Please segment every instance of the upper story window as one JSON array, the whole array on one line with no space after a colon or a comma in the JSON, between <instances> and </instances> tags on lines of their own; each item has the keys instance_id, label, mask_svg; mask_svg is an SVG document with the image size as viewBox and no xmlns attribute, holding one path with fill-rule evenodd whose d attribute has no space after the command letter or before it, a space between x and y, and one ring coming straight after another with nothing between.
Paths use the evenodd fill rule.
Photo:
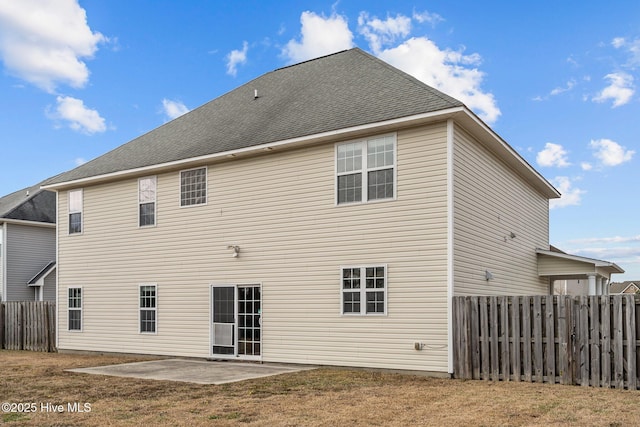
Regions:
<instances>
[{"instance_id":1,"label":"upper story window","mask_svg":"<svg viewBox=\"0 0 640 427\"><path fill-rule=\"evenodd\" d=\"M82 229L83 221L82 223L83 200L83 193L82 189L78 190L73 190L68 192L68 206L69 228L69 234L82 233Z\"/></svg>"},{"instance_id":2,"label":"upper story window","mask_svg":"<svg viewBox=\"0 0 640 427\"><path fill-rule=\"evenodd\" d=\"M391 199L395 198L396 180L395 166L396 152L396 140L395 135L382 136L366 140L341 144L336 145L336 174L337 204L356 203L384 199Z\"/></svg>"},{"instance_id":3,"label":"upper story window","mask_svg":"<svg viewBox=\"0 0 640 427\"><path fill-rule=\"evenodd\" d=\"M155 225L156 209L156 191L157 185L155 176L151 177L140 178L138 182L138 190L139 196L138 200L139 208L139 226L142 227Z\"/></svg>"},{"instance_id":4,"label":"upper story window","mask_svg":"<svg viewBox=\"0 0 640 427\"><path fill-rule=\"evenodd\" d=\"M188 206L206 204L207 198L207 167L202 168L180 171L180 206Z\"/></svg>"}]
</instances>

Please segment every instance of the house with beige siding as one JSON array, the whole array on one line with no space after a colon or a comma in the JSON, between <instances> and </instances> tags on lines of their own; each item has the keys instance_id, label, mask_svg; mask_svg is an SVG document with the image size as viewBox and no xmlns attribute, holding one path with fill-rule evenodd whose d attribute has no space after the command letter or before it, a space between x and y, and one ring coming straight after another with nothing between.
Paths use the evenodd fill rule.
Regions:
<instances>
[{"instance_id":1,"label":"house with beige siding","mask_svg":"<svg viewBox=\"0 0 640 427\"><path fill-rule=\"evenodd\" d=\"M76 350L413 370L452 373L451 332L451 300L454 295L515 295L550 294L550 277L539 274L539 249L549 250L548 200L560 194L500 137L463 104L356 48L272 71L77 168L51 179L44 187L58 194L58 347L62 352Z\"/></svg>"},{"instance_id":2,"label":"house with beige siding","mask_svg":"<svg viewBox=\"0 0 640 427\"><path fill-rule=\"evenodd\" d=\"M11 193L0 198L0 301L53 301L56 297L56 280L55 268L56 252L56 192L41 189L40 184Z\"/></svg>"}]
</instances>

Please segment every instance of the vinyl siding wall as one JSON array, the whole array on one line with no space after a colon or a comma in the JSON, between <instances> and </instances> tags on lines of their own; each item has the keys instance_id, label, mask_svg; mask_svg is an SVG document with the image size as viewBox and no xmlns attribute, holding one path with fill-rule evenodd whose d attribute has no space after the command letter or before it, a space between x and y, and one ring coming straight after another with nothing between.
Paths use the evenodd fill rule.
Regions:
<instances>
[{"instance_id":1,"label":"vinyl siding wall","mask_svg":"<svg viewBox=\"0 0 640 427\"><path fill-rule=\"evenodd\" d=\"M549 293L548 281L538 276L536 248L548 248L548 199L528 184L515 172L471 137L467 132L456 125L454 135L454 295L532 295ZM492 280L485 280L486 269L494 275ZM511 237L512 231L516 237Z\"/></svg>"},{"instance_id":2,"label":"vinyl siding wall","mask_svg":"<svg viewBox=\"0 0 640 427\"><path fill-rule=\"evenodd\" d=\"M157 226L138 229L137 178L84 188L83 234L68 236L67 191L59 193L59 348L203 357L210 356L210 284L262 284L263 361L447 371L447 230L446 127L445 123L397 132L397 200L346 206L335 206L335 144L328 144L208 165L208 205L179 208L179 172L164 173L157 176ZM382 265L387 265L387 316L341 316L341 266ZM157 284L157 334L138 334L138 285ZM67 288L80 285L83 290L83 332L67 332ZM240 245L240 256L234 259L228 245ZM414 341L425 343L424 351L414 350Z\"/></svg>"},{"instance_id":3,"label":"vinyl siding wall","mask_svg":"<svg viewBox=\"0 0 640 427\"><path fill-rule=\"evenodd\" d=\"M43 292L43 301L56 301L56 271L54 270L46 277L44 281Z\"/></svg>"},{"instance_id":4,"label":"vinyl siding wall","mask_svg":"<svg viewBox=\"0 0 640 427\"><path fill-rule=\"evenodd\" d=\"M7 284L7 294L5 300L10 301L35 300L34 287L28 287L26 283L51 261L55 261L55 240L56 232L54 228L13 224L7 224L6 228Z\"/></svg>"}]
</instances>

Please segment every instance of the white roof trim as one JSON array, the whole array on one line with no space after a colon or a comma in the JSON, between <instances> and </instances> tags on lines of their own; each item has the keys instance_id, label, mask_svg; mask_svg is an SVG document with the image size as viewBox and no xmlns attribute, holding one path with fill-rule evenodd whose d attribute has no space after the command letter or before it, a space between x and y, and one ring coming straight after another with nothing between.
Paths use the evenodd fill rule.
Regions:
<instances>
[{"instance_id":1,"label":"white roof trim","mask_svg":"<svg viewBox=\"0 0 640 427\"><path fill-rule=\"evenodd\" d=\"M375 130L386 131L401 126L415 125L453 118L458 120L463 127L466 125L475 128L472 130L483 132L490 142L497 146L497 155L505 159L507 163L522 169L526 172L527 178L539 181L531 184L543 191L549 198L560 197L560 193L538 172L507 143L466 107L462 106L442 110L346 128L253 146L234 150L230 150L212 154L115 172L47 185L40 188L56 191L66 187L78 187L104 181L113 180L171 169L177 169L192 165L202 164L211 161L273 150L279 148L301 146L339 137L349 138Z\"/></svg>"},{"instance_id":2,"label":"white roof trim","mask_svg":"<svg viewBox=\"0 0 640 427\"><path fill-rule=\"evenodd\" d=\"M564 253L560 253L548 250L540 249L535 249L537 254L545 255L554 257L592 264L596 267L608 267L618 271L614 271L620 273L624 273L624 270L614 263L612 262L601 260L585 257Z\"/></svg>"},{"instance_id":3,"label":"white roof trim","mask_svg":"<svg viewBox=\"0 0 640 427\"><path fill-rule=\"evenodd\" d=\"M0 218L0 224L4 223L11 224L30 226L46 227L50 228L54 228L56 227L56 223L51 223L34 221L22 220L4 218Z\"/></svg>"}]
</instances>

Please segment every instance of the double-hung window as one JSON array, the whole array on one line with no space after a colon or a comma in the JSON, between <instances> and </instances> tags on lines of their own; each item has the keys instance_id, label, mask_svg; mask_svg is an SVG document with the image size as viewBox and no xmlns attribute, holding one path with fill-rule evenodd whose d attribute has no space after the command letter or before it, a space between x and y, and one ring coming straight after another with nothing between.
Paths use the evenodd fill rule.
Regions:
<instances>
[{"instance_id":1,"label":"double-hung window","mask_svg":"<svg viewBox=\"0 0 640 427\"><path fill-rule=\"evenodd\" d=\"M156 333L157 313L157 285L139 285L139 329L140 333Z\"/></svg>"},{"instance_id":2,"label":"double-hung window","mask_svg":"<svg viewBox=\"0 0 640 427\"><path fill-rule=\"evenodd\" d=\"M342 295L342 314L349 315L359 315L386 314L386 293L387 287L386 266L349 267L342 267L341 291Z\"/></svg>"},{"instance_id":3,"label":"double-hung window","mask_svg":"<svg viewBox=\"0 0 640 427\"><path fill-rule=\"evenodd\" d=\"M186 206L199 205L206 204L207 198L207 167L182 171L180 171L180 206Z\"/></svg>"},{"instance_id":4,"label":"double-hung window","mask_svg":"<svg viewBox=\"0 0 640 427\"><path fill-rule=\"evenodd\" d=\"M70 234L82 233L83 192L81 188L78 190L73 190L68 192L68 211L69 233Z\"/></svg>"},{"instance_id":5,"label":"double-hung window","mask_svg":"<svg viewBox=\"0 0 640 427\"><path fill-rule=\"evenodd\" d=\"M394 199L396 189L396 138L394 134L360 141L338 144L336 148L336 182L337 204L356 203L385 199Z\"/></svg>"},{"instance_id":6,"label":"double-hung window","mask_svg":"<svg viewBox=\"0 0 640 427\"><path fill-rule=\"evenodd\" d=\"M82 331L82 288L78 287L72 287L68 289L68 331Z\"/></svg>"},{"instance_id":7,"label":"double-hung window","mask_svg":"<svg viewBox=\"0 0 640 427\"><path fill-rule=\"evenodd\" d=\"M156 176L151 177L147 177L139 179L138 184L139 223L140 227L155 225L156 218Z\"/></svg>"}]
</instances>

